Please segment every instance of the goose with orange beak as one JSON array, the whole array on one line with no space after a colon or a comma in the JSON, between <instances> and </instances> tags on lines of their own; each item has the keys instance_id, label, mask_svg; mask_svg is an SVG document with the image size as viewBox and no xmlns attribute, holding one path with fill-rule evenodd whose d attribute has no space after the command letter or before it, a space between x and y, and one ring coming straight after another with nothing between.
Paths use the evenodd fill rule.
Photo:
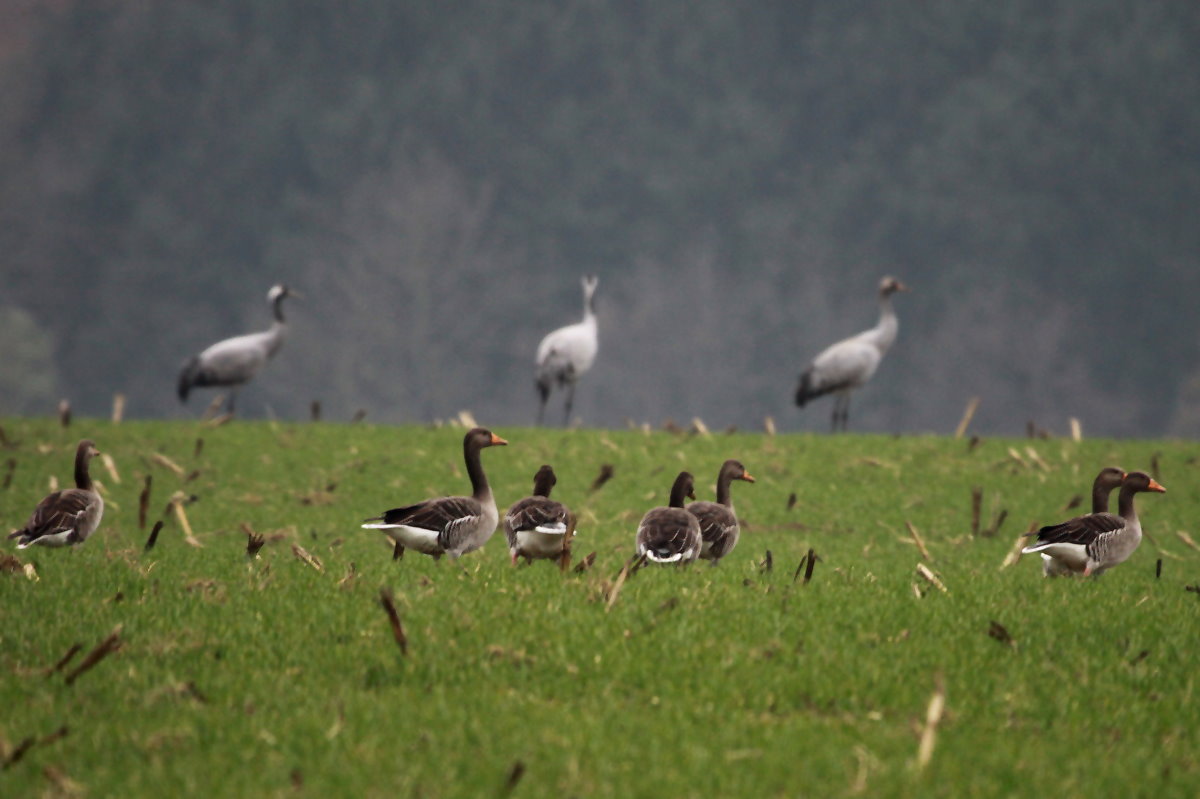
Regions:
<instances>
[{"instance_id":1,"label":"goose with orange beak","mask_svg":"<svg viewBox=\"0 0 1200 799\"><path fill-rule=\"evenodd\" d=\"M740 533L740 525L733 506L730 488L732 480L740 480L752 483L756 481L738 460L730 459L724 462L718 475L716 490L717 502L698 501L687 504L686 510L696 517L700 524L702 543L699 558L710 560L714 566L736 546Z\"/></svg>"},{"instance_id":2,"label":"goose with orange beak","mask_svg":"<svg viewBox=\"0 0 1200 799\"><path fill-rule=\"evenodd\" d=\"M363 528L379 530L395 542L395 557L401 557L406 547L439 559L445 553L455 558L482 547L497 529L499 518L496 503L481 462L480 453L483 448L508 444L506 440L483 428L474 428L465 435L463 445L465 462L473 490L472 496L454 496L429 499L412 505L391 509L377 517L366 519Z\"/></svg>"},{"instance_id":3,"label":"goose with orange beak","mask_svg":"<svg viewBox=\"0 0 1200 799\"><path fill-rule=\"evenodd\" d=\"M1063 523L1041 528L1036 534L1037 542L1022 549L1024 553L1041 553L1052 557L1059 568L1055 572L1045 571L1046 576L1052 576L1056 573L1079 573L1085 576L1098 575L1128 559L1141 543L1142 530L1135 506L1135 494L1144 492L1165 493L1165 488L1144 472L1132 472L1127 474L1121 483L1117 515L1105 512L1080 516Z\"/></svg>"}]
</instances>

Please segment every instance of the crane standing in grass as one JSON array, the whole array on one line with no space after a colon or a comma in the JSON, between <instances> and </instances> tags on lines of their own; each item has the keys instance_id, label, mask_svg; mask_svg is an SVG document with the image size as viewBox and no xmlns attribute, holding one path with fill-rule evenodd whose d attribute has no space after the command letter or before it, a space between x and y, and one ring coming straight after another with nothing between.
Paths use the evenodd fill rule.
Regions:
<instances>
[{"instance_id":1,"label":"crane standing in grass","mask_svg":"<svg viewBox=\"0 0 1200 799\"><path fill-rule=\"evenodd\" d=\"M540 400L537 423L542 424L546 404L554 384L566 389L564 424L569 422L572 408L575 386L580 377L591 368L598 350L597 322L594 306L594 295L598 282L597 276L589 275L582 278L584 313L582 321L553 331L544 337L538 347L536 359L536 383Z\"/></svg>"},{"instance_id":2,"label":"crane standing in grass","mask_svg":"<svg viewBox=\"0 0 1200 799\"><path fill-rule=\"evenodd\" d=\"M269 291L267 297L273 311L274 320L269 330L234 337L217 342L186 362L178 377L177 390L180 401L185 403L192 387L228 386L232 389L226 407L231 414L234 410L234 401L238 387L251 380L280 349L286 336L287 326L282 309L282 301L289 296L299 296L282 284L276 284Z\"/></svg>"},{"instance_id":3,"label":"crane standing in grass","mask_svg":"<svg viewBox=\"0 0 1200 799\"><path fill-rule=\"evenodd\" d=\"M885 277L880 281L879 294L881 311L878 323L874 328L833 344L818 355L801 375L795 395L796 404L801 408L808 402L829 393L836 394L832 417L832 430L847 428L851 392L865 384L875 372L883 357L894 342L898 331L898 321L892 305L891 296L898 291L908 291L908 287L892 277Z\"/></svg>"}]
</instances>

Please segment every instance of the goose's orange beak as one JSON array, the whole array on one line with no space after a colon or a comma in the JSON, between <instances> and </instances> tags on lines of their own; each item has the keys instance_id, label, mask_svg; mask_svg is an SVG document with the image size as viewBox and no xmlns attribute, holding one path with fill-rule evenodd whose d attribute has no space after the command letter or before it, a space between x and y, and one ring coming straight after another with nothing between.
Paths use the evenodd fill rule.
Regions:
<instances>
[{"instance_id":1,"label":"goose's orange beak","mask_svg":"<svg viewBox=\"0 0 1200 799\"><path fill-rule=\"evenodd\" d=\"M1167 492L1165 488L1155 480L1151 479L1149 485L1148 490L1154 492L1163 493Z\"/></svg>"},{"instance_id":2,"label":"goose's orange beak","mask_svg":"<svg viewBox=\"0 0 1200 799\"><path fill-rule=\"evenodd\" d=\"M490 444L493 445L507 445L508 443L505 439L501 438L494 433L492 433Z\"/></svg>"},{"instance_id":3,"label":"goose's orange beak","mask_svg":"<svg viewBox=\"0 0 1200 799\"><path fill-rule=\"evenodd\" d=\"M742 480L753 483L755 482L755 478L751 474L747 472L743 472L742 476L739 478Z\"/></svg>"}]
</instances>

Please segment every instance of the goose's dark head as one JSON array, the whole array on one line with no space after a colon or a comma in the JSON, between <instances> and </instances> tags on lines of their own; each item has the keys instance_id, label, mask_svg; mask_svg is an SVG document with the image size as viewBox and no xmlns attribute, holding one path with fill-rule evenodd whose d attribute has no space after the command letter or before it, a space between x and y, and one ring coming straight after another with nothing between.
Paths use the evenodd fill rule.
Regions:
<instances>
[{"instance_id":1,"label":"goose's dark head","mask_svg":"<svg viewBox=\"0 0 1200 799\"><path fill-rule=\"evenodd\" d=\"M694 478L692 474L686 471L682 471L677 477L672 487L670 498L670 505L673 507L682 507L684 498L695 500L694 485Z\"/></svg>"},{"instance_id":2,"label":"goose's dark head","mask_svg":"<svg viewBox=\"0 0 1200 799\"><path fill-rule=\"evenodd\" d=\"M549 497L551 489L557 484L556 476L551 466L547 464L540 467L534 478L534 485L533 496Z\"/></svg>"},{"instance_id":3,"label":"goose's dark head","mask_svg":"<svg viewBox=\"0 0 1200 799\"><path fill-rule=\"evenodd\" d=\"M743 465L738 461L734 459L729 459L722 465L722 473L727 474L732 479L741 480L753 483L756 479L748 473Z\"/></svg>"},{"instance_id":4,"label":"goose's dark head","mask_svg":"<svg viewBox=\"0 0 1200 799\"><path fill-rule=\"evenodd\" d=\"M1127 474L1122 484L1123 491L1165 493L1166 489L1156 481L1144 472L1138 472L1134 471Z\"/></svg>"},{"instance_id":5,"label":"goose's dark head","mask_svg":"<svg viewBox=\"0 0 1200 799\"><path fill-rule=\"evenodd\" d=\"M508 442L485 428L477 427L468 432L464 438L464 448L478 450L487 447L498 445L507 445Z\"/></svg>"},{"instance_id":6,"label":"goose's dark head","mask_svg":"<svg viewBox=\"0 0 1200 799\"><path fill-rule=\"evenodd\" d=\"M1118 467L1106 467L1100 471L1095 480L1094 487L1099 490L1105 492L1109 492L1121 486L1126 477L1126 473Z\"/></svg>"}]
</instances>

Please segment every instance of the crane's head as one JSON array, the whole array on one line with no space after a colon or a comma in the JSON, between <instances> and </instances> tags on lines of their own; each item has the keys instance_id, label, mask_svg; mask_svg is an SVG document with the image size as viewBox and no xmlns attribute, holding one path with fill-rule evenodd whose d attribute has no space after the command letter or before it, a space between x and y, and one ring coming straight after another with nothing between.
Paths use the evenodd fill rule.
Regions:
<instances>
[{"instance_id":1,"label":"crane's head","mask_svg":"<svg viewBox=\"0 0 1200 799\"><path fill-rule=\"evenodd\" d=\"M298 296L288 288L285 284L280 283L272 286L269 291L267 296L268 302L273 303L280 299L289 297Z\"/></svg>"},{"instance_id":2,"label":"crane's head","mask_svg":"<svg viewBox=\"0 0 1200 799\"><path fill-rule=\"evenodd\" d=\"M879 289L881 296L889 296L897 292L904 292L909 291L909 287L898 280L890 276L886 276L881 279Z\"/></svg>"},{"instance_id":3,"label":"crane's head","mask_svg":"<svg viewBox=\"0 0 1200 799\"><path fill-rule=\"evenodd\" d=\"M581 278L581 283L586 297L590 298L594 293L598 284L598 276L594 275L586 275Z\"/></svg>"}]
</instances>

